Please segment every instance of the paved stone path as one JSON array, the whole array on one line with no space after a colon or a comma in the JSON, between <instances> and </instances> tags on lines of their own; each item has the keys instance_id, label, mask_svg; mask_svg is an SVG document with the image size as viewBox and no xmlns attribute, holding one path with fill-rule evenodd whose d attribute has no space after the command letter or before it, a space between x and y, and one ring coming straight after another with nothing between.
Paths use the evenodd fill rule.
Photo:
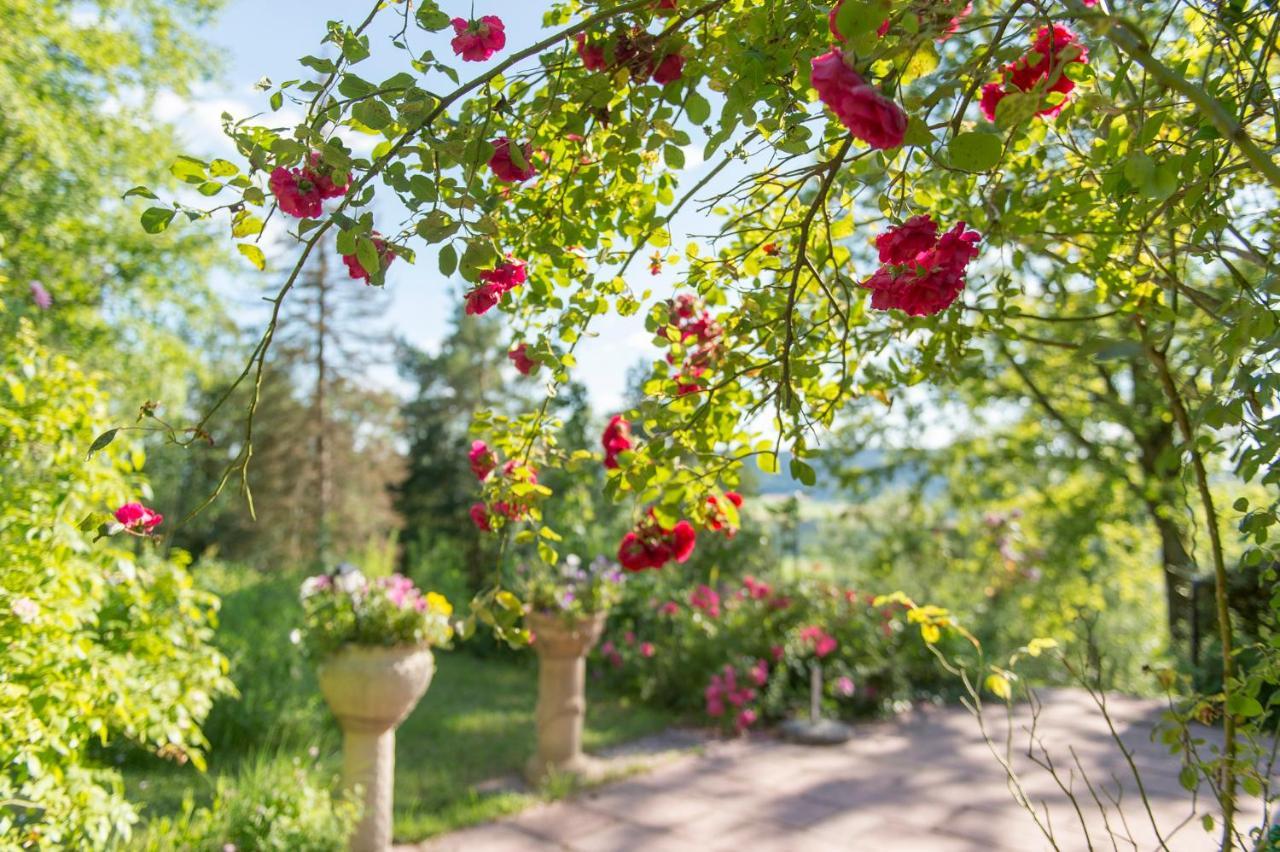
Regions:
<instances>
[{"instance_id":1,"label":"paved stone path","mask_svg":"<svg viewBox=\"0 0 1280 852\"><path fill-rule=\"evenodd\" d=\"M422 851L571 850L578 852L710 852L714 850L904 852L1050 849L1054 848L1010 794L1004 773L967 710L956 708L917 713L903 720L858 726L853 741L838 747L803 747L764 737L716 743L644 774L562 801L538 807L511 818L444 836L419 847ZM1117 731L1132 752L1152 808L1149 817L1126 762L1086 693L1063 690L1047 692L1035 728L1067 788L1076 792L1084 822L1050 775L1026 758L1031 713L1023 707L1014 718L1014 765L1029 799L1052 827L1059 850L1158 850L1152 816L1171 852L1218 849L1217 838L1201 828L1192 796L1178 784L1178 761L1149 737L1161 709L1157 702L1114 697L1107 702ZM1002 706L992 706L988 729L999 742L1008 730ZM1074 764L1077 757L1102 804L1101 810ZM1248 817L1259 819L1257 803L1249 803ZM1210 805L1207 790L1200 790L1202 810ZM1107 826L1118 836L1113 846Z\"/></svg>"}]
</instances>

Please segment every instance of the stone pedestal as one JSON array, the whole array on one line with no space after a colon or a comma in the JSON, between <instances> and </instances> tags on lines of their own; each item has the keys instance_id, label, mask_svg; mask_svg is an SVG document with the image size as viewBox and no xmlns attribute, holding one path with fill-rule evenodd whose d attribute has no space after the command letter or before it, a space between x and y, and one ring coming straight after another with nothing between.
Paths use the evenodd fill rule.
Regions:
<instances>
[{"instance_id":1,"label":"stone pedestal","mask_svg":"<svg viewBox=\"0 0 1280 852\"><path fill-rule=\"evenodd\" d=\"M585 713L585 655L601 637L606 617L604 612L579 621L567 622L559 615L531 613L526 616L526 625L535 635L534 647L539 663L539 681L536 714L537 750L525 769L530 782L541 783L550 773L585 774L589 762L582 752L582 732Z\"/></svg>"},{"instance_id":2,"label":"stone pedestal","mask_svg":"<svg viewBox=\"0 0 1280 852\"><path fill-rule=\"evenodd\" d=\"M343 730L343 785L348 790L360 789L363 808L361 819L350 840L351 852L387 852L391 845L395 747L395 729L410 712L427 689L434 672L434 659L429 649L413 646L384 647L370 646L346 646L318 666L319 688Z\"/></svg>"}]
</instances>

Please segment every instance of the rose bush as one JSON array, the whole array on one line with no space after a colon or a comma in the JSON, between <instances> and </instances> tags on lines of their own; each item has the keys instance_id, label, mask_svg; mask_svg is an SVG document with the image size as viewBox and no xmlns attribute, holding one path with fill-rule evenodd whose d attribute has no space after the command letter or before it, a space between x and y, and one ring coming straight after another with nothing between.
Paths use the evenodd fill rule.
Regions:
<instances>
[{"instance_id":1,"label":"rose bush","mask_svg":"<svg viewBox=\"0 0 1280 852\"><path fill-rule=\"evenodd\" d=\"M594 673L644 700L680 709L730 729L741 730L808 710L810 695L810 666L817 663L823 671L823 710L834 717L852 718L890 713L915 700L934 700L957 693L940 674L902 604L875 605L877 594L845 588L820 578L775 581L749 576L712 583L692 584L680 577L645 574L630 578L622 603L614 608L603 643L592 654Z\"/></svg>"},{"instance_id":2,"label":"rose bush","mask_svg":"<svg viewBox=\"0 0 1280 852\"><path fill-rule=\"evenodd\" d=\"M203 767L206 741L200 727L215 698L233 693L225 658L211 644L219 600L197 589L187 569L190 557L178 551L163 559L149 539L162 519L136 500L149 489L140 472L145 458L141 448L122 441L98 451L86 463L83 448L102 430L107 404L91 377L69 360L46 349L29 323L21 322L13 345L0 352L0 611L0 846L7 848L104 848L128 838L140 815L125 798L119 769L103 758L142 749L170 761Z\"/></svg>"}]
</instances>

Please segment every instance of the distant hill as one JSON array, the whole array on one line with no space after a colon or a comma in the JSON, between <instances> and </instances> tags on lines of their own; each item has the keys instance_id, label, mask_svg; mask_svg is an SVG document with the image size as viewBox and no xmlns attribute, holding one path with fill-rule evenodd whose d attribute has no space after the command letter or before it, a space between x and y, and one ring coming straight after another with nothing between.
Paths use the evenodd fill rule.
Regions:
<instances>
[{"instance_id":1,"label":"distant hill","mask_svg":"<svg viewBox=\"0 0 1280 852\"><path fill-rule=\"evenodd\" d=\"M848 502L851 495L840 487L833 477L825 473L824 466L819 459L812 464L818 472L817 482L812 486L805 486L789 474L791 454L783 451L779 456L779 473L775 475L766 474L748 464L748 481L761 496L788 497L798 492L809 500L817 502ZM873 496L891 488L909 486L924 473L906 465L872 487L861 497ZM880 450L863 450L841 461L841 467L848 470L861 468L870 471L882 467L886 462L886 455Z\"/></svg>"}]
</instances>

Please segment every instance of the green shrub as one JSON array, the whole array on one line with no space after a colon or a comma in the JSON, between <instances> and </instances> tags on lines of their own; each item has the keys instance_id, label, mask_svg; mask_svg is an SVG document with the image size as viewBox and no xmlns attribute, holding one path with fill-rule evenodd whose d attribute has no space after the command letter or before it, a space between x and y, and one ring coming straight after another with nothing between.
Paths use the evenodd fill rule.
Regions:
<instances>
[{"instance_id":1,"label":"green shrub","mask_svg":"<svg viewBox=\"0 0 1280 852\"><path fill-rule=\"evenodd\" d=\"M210 806L197 808L189 793L180 814L151 821L132 846L142 852L169 852L176 849L217 852L234 848L237 852L341 852L347 848L347 839L359 815L359 803L354 797L335 800L329 791L337 782L298 760L263 753L233 778L218 777Z\"/></svg>"},{"instance_id":2,"label":"green shrub","mask_svg":"<svg viewBox=\"0 0 1280 852\"><path fill-rule=\"evenodd\" d=\"M224 657L210 645L218 599L194 587L183 553L167 560L156 557L151 543L127 537L92 542L79 522L144 493L141 452L116 443L86 461L85 451L104 428L104 403L92 380L67 359L42 349L30 324L25 322L0 358L0 636L0 818L0 842L53 848L102 848L129 833L138 813L123 797L119 773L97 765L95 747L131 744L172 760L203 766L204 737L199 726L217 696L231 692Z\"/></svg>"}]
</instances>

